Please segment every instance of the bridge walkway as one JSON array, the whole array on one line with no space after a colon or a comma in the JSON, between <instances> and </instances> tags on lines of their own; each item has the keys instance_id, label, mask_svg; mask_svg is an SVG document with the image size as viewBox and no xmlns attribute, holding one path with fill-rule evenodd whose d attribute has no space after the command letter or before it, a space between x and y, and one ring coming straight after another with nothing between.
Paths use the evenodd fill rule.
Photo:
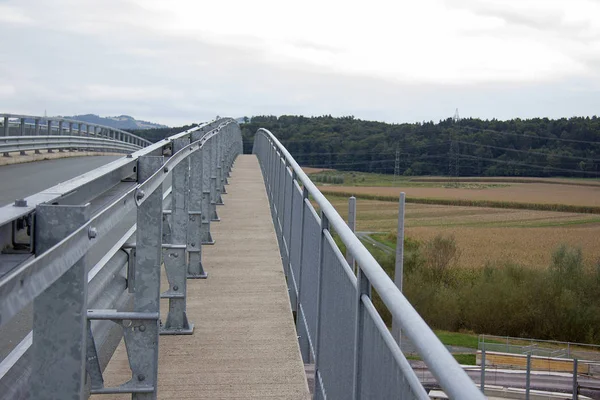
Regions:
<instances>
[{"instance_id":1,"label":"bridge walkway","mask_svg":"<svg viewBox=\"0 0 600 400\"><path fill-rule=\"evenodd\" d=\"M307 399L309 395L304 369L300 354L276 238L262 176L257 159L254 155L240 155L236 161L224 200L225 205L217 208L221 222L211 223L211 232L217 244L203 247L203 264L209 276L207 280L188 280L188 295L187 308L189 321L195 324L195 333L190 336L160 336L158 398L163 399L248 399L252 398ZM104 372L106 386L118 385L131 377L123 341ZM94 395L93 400L129 399L132 395ZM166 315L166 302L161 311L162 316Z\"/></svg>"}]
</instances>

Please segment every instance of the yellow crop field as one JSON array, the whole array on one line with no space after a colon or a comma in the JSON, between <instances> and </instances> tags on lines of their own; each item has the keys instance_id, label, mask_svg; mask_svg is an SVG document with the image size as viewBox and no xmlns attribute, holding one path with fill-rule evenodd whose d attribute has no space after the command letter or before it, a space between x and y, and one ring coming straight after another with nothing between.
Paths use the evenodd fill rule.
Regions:
<instances>
[{"instance_id":1,"label":"yellow crop field","mask_svg":"<svg viewBox=\"0 0 600 400\"><path fill-rule=\"evenodd\" d=\"M600 216L591 214L525 210L419 204L407 203L406 208L406 236L425 242L439 234L454 235L461 253L459 265L463 267L481 267L489 263L513 262L535 268L547 267L550 263L552 253L561 243L581 248L587 265L592 265L600 259ZM396 232L398 206L397 202L368 200L357 198L357 230L365 232ZM329 199L343 217L347 219L347 198L329 195Z\"/></svg>"},{"instance_id":2,"label":"yellow crop field","mask_svg":"<svg viewBox=\"0 0 600 400\"><path fill-rule=\"evenodd\" d=\"M600 186L584 186L541 183L510 183L508 184L487 186L482 184L465 186L457 188L447 187L415 187L407 186L403 187L375 186L354 186L320 185L320 188L329 192L352 193L359 195L398 196L401 191L405 192L407 197L435 199L449 199L474 200L544 204L560 204L576 206L587 206L600 207Z\"/></svg>"}]
</instances>

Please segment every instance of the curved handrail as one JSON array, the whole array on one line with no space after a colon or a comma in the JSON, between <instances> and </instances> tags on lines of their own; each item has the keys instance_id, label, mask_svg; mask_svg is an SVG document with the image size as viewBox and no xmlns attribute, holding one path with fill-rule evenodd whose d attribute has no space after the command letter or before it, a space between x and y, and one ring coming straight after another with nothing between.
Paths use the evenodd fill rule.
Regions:
<instances>
[{"instance_id":1,"label":"curved handrail","mask_svg":"<svg viewBox=\"0 0 600 400\"><path fill-rule=\"evenodd\" d=\"M0 118L11 118L26 119L41 120L61 122L65 122L73 124L81 125L108 130L120 133L129 137L137 139L141 144L148 145L153 144L149 140L120 129L98 124L90 123L83 121L65 118L57 117L46 117L26 115L5 113L0 113Z\"/></svg>"},{"instance_id":2,"label":"curved handrail","mask_svg":"<svg viewBox=\"0 0 600 400\"><path fill-rule=\"evenodd\" d=\"M302 183L319 207L322 213L327 217L329 224L339 236L386 306L400 326L402 330L415 346L437 380L451 398L462 399L485 399L483 395L422 318L400 291L371 254L363 245L336 210L310 179L288 151L270 131L262 128L257 131L257 135L262 134L272 143L296 175L296 180Z\"/></svg>"}]
</instances>

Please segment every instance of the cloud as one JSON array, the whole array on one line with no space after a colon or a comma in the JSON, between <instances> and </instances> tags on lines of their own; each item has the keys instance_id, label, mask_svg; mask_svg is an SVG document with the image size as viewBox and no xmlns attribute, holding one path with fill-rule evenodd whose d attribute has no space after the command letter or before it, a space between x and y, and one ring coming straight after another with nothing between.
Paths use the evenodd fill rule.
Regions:
<instances>
[{"instance_id":1,"label":"cloud","mask_svg":"<svg viewBox=\"0 0 600 400\"><path fill-rule=\"evenodd\" d=\"M0 46L0 110L67 115L90 112L110 115L129 114L145 119L174 125L221 115L236 116L273 113L350 115L391 121L435 119L451 115L458 106L465 115L499 117L593 113L600 83L598 25L594 18L595 2L574 0L571 7L559 1L522 0L518 1L428 0L417 2L310 0L293 4L272 0L207 2L143 0L55 0L51 3L40 0L10 0L0 5L0 20L26 15L26 22L0 23L0 37L14 38Z\"/></svg>"}]
</instances>

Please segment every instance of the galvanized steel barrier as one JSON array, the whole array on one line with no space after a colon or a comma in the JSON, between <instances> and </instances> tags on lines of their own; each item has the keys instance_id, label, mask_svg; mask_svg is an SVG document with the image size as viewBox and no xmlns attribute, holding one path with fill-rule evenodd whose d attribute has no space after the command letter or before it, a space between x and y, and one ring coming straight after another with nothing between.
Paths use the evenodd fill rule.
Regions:
<instances>
[{"instance_id":1,"label":"galvanized steel barrier","mask_svg":"<svg viewBox=\"0 0 600 400\"><path fill-rule=\"evenodd\" d=\"M134 399L156 399L159 334L192 334L194 326L186 315L186 279L207 277L201 257L202 245L214 243L210 234L210 222L218 220L217 205L221 204L227 178L237 155L243 151L239 126L233 119L223 118L175 135L83 175L0 209L0 327L3 340L13 339L19 342L0 363L0 398L79 399L91 394L131 393ZM123 336L131 369L131 379L118 387L105 387L102 373ZM33 329L18 336L12 329L20 320L33 318ZM160 294L160 270L164 262L170 289ZM159 305L160 298L169 299L169 311L161 324Z\"/></svg>"},{"instance_id":2,"label":"galvanized steel barrier","mask_svg":"<svg viewBox=\"0 0 600 400\"><path fill-rule=\"evenodd\" d=\"M261 128L256 134L253 151L258 157L262 169L279 244L293 309L296 313L296 323L303 362L315 364L315 399L427 399L428 396L372 302L372 288L376 291L401 328L404 335L410 339L442 388L453 399L484 399L483 395L391 280L333 207L306 175L290 154L271 132ZM334 233L342 241L357 265L357 276L334 241ZM311 203L311 198L320 211L319 215Z\"/></svg>"},{"instance_id":3,"label":"galvanized steel barrier","mask_svg":"<svg viewBox=\"0 0 600 400\"><path fill-rule=\"evenodd\" d=\"M0 114L0 152L7 156L12 152L34 151L38 153L42 150L79 150L126 153L135 151L152 143L147 140L125 131L105 126L70 119L10 114Z\"/></svg>"}]
</instances>

